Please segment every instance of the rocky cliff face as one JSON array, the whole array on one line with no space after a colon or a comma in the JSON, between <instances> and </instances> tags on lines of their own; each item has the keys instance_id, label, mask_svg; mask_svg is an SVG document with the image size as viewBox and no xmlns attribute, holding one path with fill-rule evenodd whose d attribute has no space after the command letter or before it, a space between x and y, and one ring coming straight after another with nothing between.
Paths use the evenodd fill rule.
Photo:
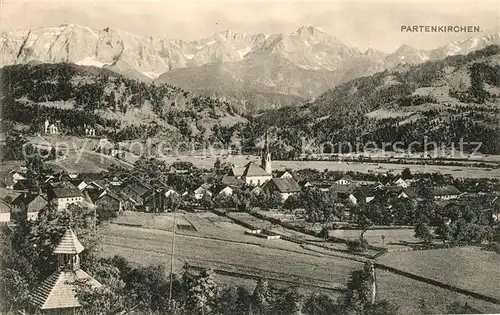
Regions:
<instances>
[{"instance_id":1,"label":"rocky cliff face","mask_svg":"<svg viewBox=\"0 0 500 315\"><path fill-rule=\"evenodd\" d=\"M453 43L430 51L423 51L404 45L389 55L370 49L363 53L357 49L346 46L336 38L320 29L310 26L300 28L289 34L250 34L225 31L206 38L189 42L138 36L118 29L107 28L99 30L79 25L70 24L33 30L25 30L2 33L0 44L1 66L34 62L52 63L65 62L110 69L132 78L144 81L168 82L186 89L214 94L222 94L242 104L246 104L253 99L264 106L282 106L281 102L288 102L290 96L297 99L312 98L340 83L402 64L412 64L443 58L450 55L465 54L492 44L500 44L500 33ZM247 107L251 109L259 108L258 103Z\"/></svg>"}]
</instances>

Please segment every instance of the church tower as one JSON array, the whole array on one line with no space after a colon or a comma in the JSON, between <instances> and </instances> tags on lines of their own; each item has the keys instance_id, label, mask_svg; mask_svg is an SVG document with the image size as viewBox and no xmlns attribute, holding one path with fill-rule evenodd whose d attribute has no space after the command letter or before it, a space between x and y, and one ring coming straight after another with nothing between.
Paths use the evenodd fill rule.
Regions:
<instances>
[{"instance_id":1,"label":"church tower","mask_svg":"<svg viewBox=\"0 0 500 315\"><path fill-rule=\"evenodd\" d=\"M269 144L268 133L266 129L265 142L264 149L262 155L261 162L261 166L267 173L272 174L271 157L270 151L269 148Z\"/></svg>"},{"instance_id":2,"label":"church tower","mask_svg":"<svg viewBox=\"0 0 500 315\"><path fill-rule=\"evenodd\" d=\"M31 311L30 314L75 314L75 309L81 307L81 305L76 294L76 282L85 282L95 288L101 287L101 284L80 268L80 259L79 255L84 249L74 232L69 227L65 232L61 240L53 252L57 258L57 269L46 279L36 287L34 291L30 294L29 301Z\"/></svg>"}]
</instances>

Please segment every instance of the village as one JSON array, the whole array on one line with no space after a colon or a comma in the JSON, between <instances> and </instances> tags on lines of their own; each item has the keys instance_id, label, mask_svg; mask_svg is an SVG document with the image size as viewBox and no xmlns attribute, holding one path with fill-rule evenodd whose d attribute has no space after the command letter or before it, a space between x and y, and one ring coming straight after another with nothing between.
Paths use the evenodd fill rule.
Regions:
<instances>
[{"instance_id":1,"label":"village","mask_svg":"<svg viewBox=\"0 0 500 315\"><path fill-rule=\"evenodd\" d=\"M392 255L415 251L434 250L493 244L487 227L496 225L500 217L498 181L483 179L467 179L438 174L412 174L408 169L399 174L373 174L324 170L274 170L267 138L259 163L251 161L241 167L217 159L212 169L201 169L188 162L177 161L170 165L153 158L139 158L130 170L117 165L99 173L56 172L43 167L43 160L32 161L21 167L4 172L0 179L2 194L2 221L10 226L37 219L39 213L50 207L58 211L75 211L76 207L93 211L95 223L110 220L111 224L103 229L105 256L122 255L139 264L164 263L171 257L175 271L187 264L192 268L215 268L219 274L234 278L263 277L273 279L278 283L294 283L306 287L327 290L336 290L329 283L289 274L289 269L278 274L271 271L253 271L247 263L235 262L231 268L226 255L208 260L191 256L186 250L194 245L183 238L195 236L208 243L217 240L242 245L229 255L245 256L246 246L259 243L263 255L283 253L297 258L308 253L320 253L325 257L359 261L379 261L378 268L398 273L407 272ZM443 286L452 286L469 296L478 296L486 304L498 301L490 287L478 291L467 285L450 283L434 274L426 274L419 280L439 282ZM135 242L144 237L149 238L148 231L178 234L177 245L153 237L147 246ZM55 308L64 307L41 293L53 290L44 283L35 294L38 307L55 303ZM121 150L98 150L117 160L123 155ZM63 264L67 259L77 264L69 270L79 270L79 259L64 255L59 259ZM75 243L68 253L80 253L82 244ZM68 229L61 243L76 239ZM205 250L200 248L202 256L214 255ZM174 258L173 246L177 246L177 257ZM70 285L56 290L72 290ZM53 253L66 254L63 248ZM312 278L323 277L321 272ZM71 300L75 307L79 301ZM172 234L162 236L170 238Z\"/></svg>"}]
</instances>

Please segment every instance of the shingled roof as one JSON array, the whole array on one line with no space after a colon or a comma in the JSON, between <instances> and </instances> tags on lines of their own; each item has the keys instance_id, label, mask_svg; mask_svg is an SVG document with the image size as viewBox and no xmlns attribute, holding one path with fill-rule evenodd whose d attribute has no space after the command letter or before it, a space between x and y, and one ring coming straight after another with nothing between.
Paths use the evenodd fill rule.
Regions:
<instances>
[{"instance_id":1,"label":"shingled roof","mask_svg":"<svg viewBox=\"0 0 500 315\"><path fill-rule=\"evenodd\" d=\"M262 168L255 163L253 162L248 162L250 163L246 164L242 175L244 177L264 176L270 176L272 175L268 173Z\"/></svg>"},{"instance_id":2,"label":"shingled roof","mask_svg":"<svg viewBox=\"0 0 500 315\"><path fill-rule=\"evenodd\" d=\"M30 296L30 304L40 309L51 309L74 308L81 306L75 292L75 282L80 281L89 281L90 284L95 287L99 287L102 285L84 271L80 269L76 270L59 270L55 272L40 284L34 292Z\"/></svg>"},{"instance_id":3,"label":"shingled roof","mask_svg":"<svg viewBox=\"0 0 500 315\"><path fill-rule=\"evenodd\" d=\"M54 254L78 254L84 250L84 248L76 236L70 228L68 228L57 246L54 251Z\"/></svg>"},{"instance_id":4,"label":"shingled roof","mask_svg":"<svg viewBox=\"0 0 500 315\"><path fill-rule=\"evenodd\" d=\"M274 185L279 192L282 193L288 193L297 192L301 191L301 188L296 181L292 178L272 178L266 185L266 186L270 187L268 186Z\"/></svg>"},{"instance_id":5,"label":"shingled roof","mask_svg":"<svg viewBox=\"0 0 500 315\"><path fill-rule=\"evenodd\" d=\"M84 197L83 196L80 190L68 181L62 181L64 182L54 183L52 185L52 191L55 197L60 198L82 197Z\"/></svg>"}]
</instances>

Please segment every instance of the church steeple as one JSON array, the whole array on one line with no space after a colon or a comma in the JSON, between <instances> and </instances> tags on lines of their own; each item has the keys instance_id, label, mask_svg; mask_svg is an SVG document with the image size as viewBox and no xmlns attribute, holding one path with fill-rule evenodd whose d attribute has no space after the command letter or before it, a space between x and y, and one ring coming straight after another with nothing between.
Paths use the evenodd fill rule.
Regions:
<instances>
[{"instance_id":1,"label":"church steeple","mask_svg":"<svg viewBox=\"0 0 500 315\"><path fill-rule=\"evenodd\" d=\"M261 166L267 173L272 174L271 157L271 156L269 148L269 143L268 132L266 129L265 139L265 143L264 148L261 159Z\"/></svg>"}]
</instances>

